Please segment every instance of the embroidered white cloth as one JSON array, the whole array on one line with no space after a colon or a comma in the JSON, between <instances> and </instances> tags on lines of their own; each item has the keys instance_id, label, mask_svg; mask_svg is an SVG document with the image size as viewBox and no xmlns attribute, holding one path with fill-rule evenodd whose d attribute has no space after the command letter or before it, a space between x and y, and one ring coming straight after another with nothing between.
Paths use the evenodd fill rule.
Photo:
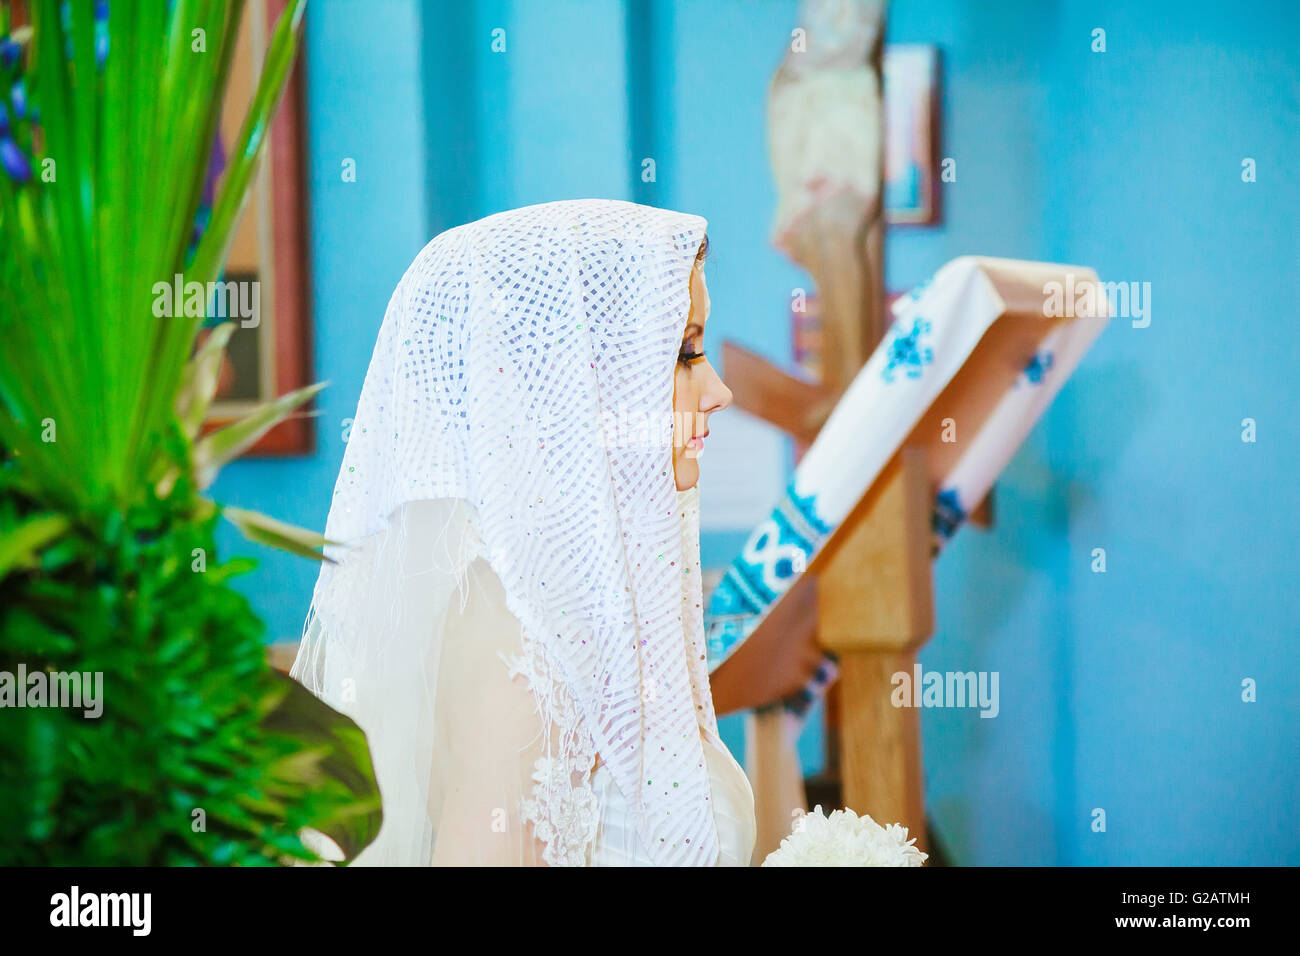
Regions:
<instances>
[{"instance_id":1,"label":"embroidered white cloth","mask_svg":"<svg viewBox=\"0 0 1300 956\"><path fill-rule=\"evenodd\" d=\"M505 854L555 865L590 863L601 810L590 781L596 754L634 812L638 844L657 865L712 865L720 858L704 745L718 739L703 639L697 492L676 492L671 459L673 376L689 306L689 276L707 225L701 217L621 201L588 199L544 203L494 215L441 233L418 254L390 299L360 397L325 529L336 564L322 566L293 675L325 700L353 717L367 732L385 805L380 837L356 862L426 864L447 850L445 818L461 821L455 839L476 841L479 857L501 860L494 841L501 832L515 841ZM503 592L504 605L520 627L474 624L462 590L458 609L453 594L479 558ZM505 659L523 680L493 683L501 699L448 674L475 675ZM478 780L523 759L520 790L499 802ZM522 685L531 695L521 703L508 689ZM459 720L470 727L459 737L446 732ZM526 733L530 715L542 731Z\"/></svg>"},{"instance_id":2,"label":"embroidered white cloth","mask_svg":"<svg viewBox=\"0 0 1300 956\"><path fill-rule=\"evenodd\" d=\"M931 279L893 304L893 326L847 389L797 468L768 518L758 524L711 594L706 612L711 669L734 654L836 530L903 444L925 445L933 481L932 552L937 554L980 502L1108 321L1109 303L1094 271L1086 267L965 255L942 266ZM837 675L831 658L805 691L783 703L800 718Z\"/></svg>"}]
</instances>

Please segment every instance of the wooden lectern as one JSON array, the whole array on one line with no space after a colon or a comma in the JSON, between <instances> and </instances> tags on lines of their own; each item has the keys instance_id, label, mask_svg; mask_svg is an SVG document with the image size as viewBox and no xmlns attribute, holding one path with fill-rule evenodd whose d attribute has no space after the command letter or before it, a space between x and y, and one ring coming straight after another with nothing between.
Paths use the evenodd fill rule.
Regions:
<instances>
[{"instance_id":1,"label":"wooden lectern","mask_svg":"<svg viewBox=\"0 0 1300 956\"><path fill-rule=\"evenodd\" d=\"M798 661L822 649L836 654L841 674L831 692L838 699L835 752L827 756L840 775L841 804L884 823L900 822L925 850L926 835L918 710L890 704L893 673L912 674L919 649L933 632L931 527L933 492L925 447L905 444L791 587L774 606L740 648L711 674L715 709L720 715L770 704L802 689ZM788 432L801 453L810 445L838 398L825 387L797 379L733 342L723 343L725 369L738 407ZM762 806L763 794L790 791L786 785L763 780L764 775L788 773L778 746L768 746L759 753L760 766L750 768L759 796L759 849L762 856L790 831L790 807ZM987 527L991 519L990 494L971 517Z\"/></svg>"}]
</instances>

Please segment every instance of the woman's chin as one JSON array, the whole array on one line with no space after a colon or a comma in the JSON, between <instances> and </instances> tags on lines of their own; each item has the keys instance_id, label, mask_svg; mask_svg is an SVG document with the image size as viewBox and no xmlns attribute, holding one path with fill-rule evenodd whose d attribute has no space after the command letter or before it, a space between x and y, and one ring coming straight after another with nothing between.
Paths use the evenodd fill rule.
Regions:
<instances>
[{"instance_id":1,"label":"woman's chin","mask_svg":"<svg viewBox=\"0 0 1300 956\"><path fill-rule=\"evenodd\" d=\"M699 467L697 462L691 459L674 457L674 476L677 491L684 491L696 486L699 479Z\"/></svg>"}]
</instances>

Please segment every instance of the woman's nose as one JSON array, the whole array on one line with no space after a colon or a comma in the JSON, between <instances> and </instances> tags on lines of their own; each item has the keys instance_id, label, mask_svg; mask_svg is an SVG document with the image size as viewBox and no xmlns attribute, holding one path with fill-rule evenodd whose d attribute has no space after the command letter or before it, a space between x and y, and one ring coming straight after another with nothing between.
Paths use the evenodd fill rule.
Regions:
<instances>
[{"instance_id":1,"label":"woman's nose","mask_svg":"<svg viewBox=\"0 0 1300 956\"><path fill-rule=\"evenodd\" d=\"M720 411L730 406L733 399L733 394L710 364L711 380L703 395L702 407L704 411L713 412Z\"/></svg>"}]
</instances>

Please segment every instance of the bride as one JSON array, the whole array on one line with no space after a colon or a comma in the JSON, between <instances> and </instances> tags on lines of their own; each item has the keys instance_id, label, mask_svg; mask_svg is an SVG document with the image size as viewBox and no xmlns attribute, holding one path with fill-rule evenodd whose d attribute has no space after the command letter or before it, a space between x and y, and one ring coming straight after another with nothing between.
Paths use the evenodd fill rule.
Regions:
<instances>
[{"instance_id":1,"label":"bride","mask_svg":"<svg viewBox=\"0 0 1300 956\"><path fill-rule=\"evenodd\" d=\"M699 552L698 461L710 414L729 406L732 396L702 352L709 302L704 274L706 220L699 217L615 200L570 200L523 207L445 231L420 251L391 296L362 390L326 525L331 563L323 564L292 675L366 730L383 799L384 824L358 865L749 865L755 836L753 795L745 775L718 735L706 666Z\"/></svg>"}]
</instances>

